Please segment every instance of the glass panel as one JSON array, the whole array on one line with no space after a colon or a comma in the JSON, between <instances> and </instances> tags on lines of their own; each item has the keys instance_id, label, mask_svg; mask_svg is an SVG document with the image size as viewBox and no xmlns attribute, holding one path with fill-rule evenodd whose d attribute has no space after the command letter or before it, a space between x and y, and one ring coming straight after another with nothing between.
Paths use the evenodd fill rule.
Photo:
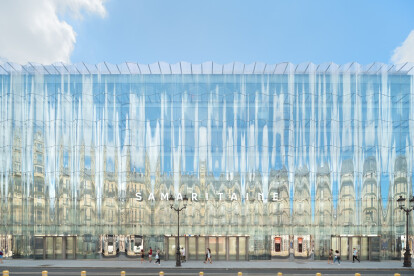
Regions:
<instances>
[{"instance_id":1,"label":"glass panel","mask_svg":"<svg viewBox=\"0 0 414 276\"><path fill-rule=\"evenodd\" d=\"M229 260L237 260L237 237L229 237Z\"/></svg>"},{"instance_id":2,"label":"glass panel","mask_svg":"<svg viewBox=\"0 0 414 276\"><path fill-rule=\"evenodd\" d=\"M198 240L198 258L199 260L203 260L204 262L206 253L206 248L205 237L199 237Z\"/></svg>"},{"instance_id":3,"label":"glass panel","mask_svg":"<svg viewBox=\"0 0 414 276\"><path fill-rule=\"evenodd\" d=\"M266 67L261 64L231 64L224 67L208 63L191 66L187 63L141 65L130 63L119 66L122 73L132 72L131 76L119 75L115 65L49 66L44 76L37 77L45 68L39 65L22 67L15 65L23 77L15 78L2 72L15 71L7 64L0 66L0 100L1 120L0 146L4 163L0 184L1 234L13 233L13 258L45 257L54 258L66 253L66 242L56 244L41 238L35 241L34 237L49 234L78 233L77 245L67 250L76 250L77 258L96 258L98 253L124 251L117 238L112 246L98 240L100 234L147 234L145 249L158 247L164 253L170 250L163 247L164 235L176 234L177 214L169 208L165 193L176 191L178 181L190 198L196 197L182 215L182 233L249 235L246 255L252 254L251 259L267 259L270 252L281 257L287 257L289 248L303 258L314 248L316 257L326 258L328 248L339 249L346 260L355 243L347 237L363 235L371 239L359 242L361 256L372 258L381 252L381 259L398 259L402 257L404 244L411 244L404 238L406 216L396 206L395 198L412 193L412 139L414 114L412 65L386 66L375 64L371 66L323 64L319 66L307 63L296 66L286 63ZM240 176L244 175L246 147L253 149L248 160L267 156L257 169L255 181L250 173L249 183L240 184ZM301 164L313 165L301 168L285 157L289 140L289 153L301 152ZM185 154L179 167L173 149L178 143ZM268 200L261 201L258 193L265 183L269 187ZM287 235L292 236L270 245L270 235ZM207 199L211 187L219 188L224 196L221 201L215 192ZM2 236L0 245L10 257L8 241ZM55 169L52 190L48 189L53 165ZM294 235L304 237L301 251ZM340 236L334 244L326 246L331 236ZM272 172L268 184L262 168ZM161 71L185 75L157 75ZM245 184L250 188L241 196L240 191ZM70 139L70 134L76 132L81 139ZM385 166L377 152L388 158ZM213 258L218 249L212 240ZM373 243L372 236L377 234L381 240ZM236 74L229 77L221 75L223 71ZM382 224L382 208L388 212ZM147 192L152 190L157 187L151 200ZM208 240L199 250L203 256ZM96 143L96 136L109 138ZM313 73L325 75L316 78ZM309 233L315 234L310 242ZM105 73L96 77L98 71Z\"/></svg>"},{"instance_id":4,"label":"glass panel","mask_svg":"<svg viewBox=\"0 0 414 276\"><path fill-rule=\"evenodd\" d=\"M341 237L341 251L340 249L341 260L348 260L349 251L348 246L348 237Z\"/></svg>"},{"instance_id":5,"label":"glass panel","mask_svg":"<svg viewBox=\"0 0 414 276\"><path fill-rule=\"evenodd\" d=\"M83 258L85 257L84 252L84 242L82 238L78 238L77 240L76 238L76 258ZM99 253L103 253L103 241L101 244L101 252Z\"/></svg>"},{"instance_id":6,"label":"glass panel","mask_svg":"<svg viewBox=\"0 0 414 276\"><path fill-rule=\"evenodd\" d=\"M362 237L361 240L362 240L361 242L360 259L361 260L368 260L369 256L369 248L368 237Z\"/></svg>"},{"instance_id":7,"label":"glass panel","mask_svg":"<svg viewBox=\"0 0 414 276\"><path fill-rule=\"evenodd\" d=\"M196 237L189 237L189 246L187 254L190 257L187 259L191 260L195 260L197 259L196 244Z\"/></svg>"},{"instance_id":8,"label":"glass panel","mask_svg":"<svg viewBox=\"0 0 414 276\"><path fill-rule=\"evenodd\" d=\"M331 248L329 249L333 249L333 253L334 252L337 250L339 250L340 246L339 242L340 238L338 237L332 237L331 240Z\"/></svg>"},{"instance_id":9,"label":"glass panel","mask_svg":"<svg viewBox=\"0 0 414 276\"><path fill-rule=\"evenodd\" d=\"M55 259L63 259L62 248L62 237L55 237L55 253L54 251L55 255Z\"/></svg>"},{"instance_id":10,"label":"glass panel","mask_svg":"<svg viewBox=\"0 0 414 276\"><path fill-rule=\"evenodd\" d=\"M219 245L218 254L218 259L221 260L226 260L226 238L224 237L218 237L218 247Z\"/></svg>"},{"instance_id":11,"label":"glass panel","mask_svg":"<svg viewBox=\"0 0 414 276\"><path fill-rule=\"evenodd\" d=\"M239 260L245 260L247 259L246 254L246 237L239 237Z\"/></svg>"},{"instance_id":12,"label":"glass panel","mask_svg":"<svg viewBox=\"0 0 414 276\"><path fill-rule=\"evenodd\" d=\"M361 253L360 242L360 237L354 237L350 238L352 239L352 244L350 260L352 260L353 251L354 247L357 251L358 249L358 255L362 254Z\"/></svg>"},{"instance_id":13,"label":"glass panel","mask_svg":"<svg viewBox=\"0 0 414 276\"><path fill-rule=\"evenodd\" d=\"M171 260L175 260L176 258L175 253L176 255L176 238L174 237L169 237L168 239L169 243L168 254L168 259Z\"/></svg>"},{"instance_id":14,"label":"glass panel","mask_svg":"<svg viewBox=\"0 0 414 276\"><path fill-rule=\"evenodd\" d=\"M53 251L54 247L53 249L53 237L46 237L46 259L52 259L54 258Z\"/></svg>"},{"instance_id":15,"label":"glass panel","mask_svg":"<svg viewBox=\"0 0 414 276\"><path fill-rule=\"evenodd\" d=\"M209 247L211 251L211 255L212 261L217 260L217 238L215 237L209 237L209 244L208 248Z\"/></svg>"},{"instance_id":16,"label":"glass panel","mask_svg":"<svg viewBox=\"0 0 414 276\"><path fill-rule=\"evenodd\" d=\"M66 237L66 259L74 259L74 237Z\"/></svg>"},{"instance_id":17,"label":"glass panel","mask_svg":"<svg viewBox=\"0 0 414 276\"><path fill-rule=\"evenodd\" d=\"M43 237L35 237L35 259L43 259L44 246L43 241Z\"/></svg>"},{"instance_id":18,"label":"glass panel","mask_svg":"<svg viewBox=\"0 0 414 276\"><path fill-rule=\"evenodd\" d=\"M185 243L185 237L180 237L179 242L180 240L180 253L182 249L185 248L186 244Z\"/></svg>"}]
</instances>

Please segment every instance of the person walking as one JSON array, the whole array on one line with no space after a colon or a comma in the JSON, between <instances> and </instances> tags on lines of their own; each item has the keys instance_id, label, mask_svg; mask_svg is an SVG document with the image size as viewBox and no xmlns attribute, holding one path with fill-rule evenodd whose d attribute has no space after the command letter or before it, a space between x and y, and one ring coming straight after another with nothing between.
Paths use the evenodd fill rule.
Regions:
<instances>
[{"instance_id":1,"label":"person walking","mask_svg":"<svg viewBox=\"0 0 414 276\"><path fill-rule=\"evenodd\" d=\"M4 253L3 255L3 249L0 249L0 261L2 265L3 263L3 257Z\"/></svg>"},{"instance_id":2,"label":"person walking","mask_svg":"<svg viewBox=\"0 0 414 276\"><path fill-rule=\"evenodd\" d=\"M150 263L152 262L152 256L153 252L151 246L148 253L149 264Z\"/></svg>"},{"instance_id":3,"label":"person walking","mask_svg":"<svg viewBox=\"0 0 414 276\"><path fill-rule=\"evenodd\" d=\"M355 260L356 259L359 263L360 261L358 257L358 250L355 248L353 248L353 264Z\"/></svg>"},{"instance_id":4,"label":"person walking","mask_svg":"<svg viewBox=\"0 0 414 276\"><path fill-rule=\"evenodd\" d=\"M330 249L328 257L328 264L333 264L333 249Z\"/></svg>"},{"instance_id":5,"label":"person walking","mask_svg":"<svg viewBox=\"0 0 414 276\"><path fill-rule=\"evenodd\" d=\"M210 262L211 265L212 263L211 251L210 248L207 248L208 252L207 253L207 262Z\"/></svg>"},{"instance_id":6,"label":"person walking","mask_svg":"<svg viewBox=\"0 0 414 276\"><path fill-rule=\"evenodd\" d=\"M156 252L155 258L156 260L155 264L157 264L157 262L160 266L160 254L158 249Z\"/></svg>"},{"instance_id":7,"label":"person walking","mask_svg":"<svg viewBox=\"0 0 414 276\"><path fill-rule=\"evenodd\" d=\"M144 257L145 253L144 255L144 251L145 250L141 249L141 265L144 261Z\"/></svg>"},{"instance_id":8,"label":"person walking","mask_svg":"<svg viewBox=\"0 0 414 276\"><path fill-rule=\"evenodd\" d=\"M206 248L205 260L204 263L206 263L208 259L208 248Z\"/></svg>"},{"instance_id":9,"label":"person walking","mask_svg":"<svg viewBox=\"0 0 414 276\"><path fill-rule=\"evenodd\" d=\"M186 262L186 258L185 249L184 247L181 248L182 262Z\"/></svg>"},{"instance_id":10,"label":"person walking","mask_svg":"<svg viewBox=\"0 0 414 276\"><path fill-rule=\"evenodd\" d=\"M335 251L335 256L333 264L334 263L337 261L338 261L338 265L340 265L340 255L338 250Z\"/></svg>"}]
</instances>

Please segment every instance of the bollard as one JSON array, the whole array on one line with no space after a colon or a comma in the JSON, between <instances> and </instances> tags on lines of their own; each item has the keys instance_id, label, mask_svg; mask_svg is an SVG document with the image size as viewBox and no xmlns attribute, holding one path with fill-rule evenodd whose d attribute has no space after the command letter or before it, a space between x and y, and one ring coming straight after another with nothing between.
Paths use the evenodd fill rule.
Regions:
<instances>
[{"instance_id":1,"label":"bollard","mask_svg":"<svg viewBox=\"0 0 414 276\"><path fill-rule=\"evenodd\" d=\"M278 275L279 276L283 276L283 273L282 272L278 272L277 276Z\"/></svg>"},{"instance_id":2,"label":"bollard","mask_svg":"<svg viewBox=\"0 0 414 276\"><path fill-rule=\"evenodd\" d=\"M125 271L121 271L120 275L123 276L125 276L126 275Z\"/></svg>"},{"instance_id":3,"label":"bollard","mask_svg":"<svg viewBox=\"0 0 414 276\"><path fill-rule=\"evenodd\" d=\"M242 276L242 272L238 272L238 276Z\"/></svg>"},{"instance_id":4,"label":"bollard","mask_svg":"<svg viewBox=\"0 0 414 276\"><path fill-rule=\"evenodd\" d=\"M4 270L3 272L3 276L9 276L9 271L8 270Z\"/></svg>"},{"instance_id":5,"label":"bollard","mask_svg":"<svg viewBox=\"0 0 414 276\"><path fill-rule=\"evenodd\" d=\"M316 273L316 276L321 276L323 274L319 273Z\"/></svg>"},{"instance_id":6,"label":"bollard","mask_svg":"<svg viewBox=\"0 0 414 276\"><path fill-rule=\"evenodd\" d=\"M399 273L395 273L394 276L400 276L400 274Z\"/></svg>"},{"instance_id":7,"label":"bollard","mask_svg":"<svg viewBox=\"0 0 414 276\"><path fill-rule=\"evenodd\" d=\"M159 276L163 276L164 274L163 270L162 272L161 270L159 273Z\"/></svg>"},{"instance_id":8,"label":"bollard","mask_svg":"<svg viewBox=\"0 0 414 276\"><path fill-rule=\"evenodd\" d=\"M86 271L81 271L81 276L86 276Z\"/></svg>"},{"instance_id":9,"label":"bollard","mask_svg":"<svg viewBox=\"0 0 414 276\"><path fill-rule=\"evenodd\" d=\"M42 276L48 276L48 271L42 271Z\"/></svg>"},{"instance_id":10,"label":"bollard","mask_svg":"<svg viewBox=\"0 0 414 276\"><path fill-rule=\"evenodd\" d=\"M355 273L355 276L361 276L361 274L359 273Z\"/></svg>"},{"instance_id":11,"label":"bollard","mask_svg":"<svg viewBox=\"0 0 414 276\"><path fill-rule=\"evenodd\" d=\"M203 276L204 274L204 272L199 272L199 276Z\"/></svg>"}]
</instances>

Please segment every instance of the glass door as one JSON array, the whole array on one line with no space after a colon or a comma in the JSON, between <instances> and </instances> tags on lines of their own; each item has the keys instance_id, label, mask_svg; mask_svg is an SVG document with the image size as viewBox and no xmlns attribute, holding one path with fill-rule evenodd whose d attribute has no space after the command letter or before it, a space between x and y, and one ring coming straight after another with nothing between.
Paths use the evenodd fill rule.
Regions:
<instances>
[{"instance_id":1,"label":"glass door","mask_svg":"<svg viewBox=\"0 0 414 276\"><path fill-rule=\"evenodd\" d=\"M35 247L34 251L34 255L35 259L43 259L44 257L44 237L35 237L34 247Z\"/></svg>"},{"instance_id":2,"label":"glass door","mask_svg":"<svg viewBox=\"0 0 414 276\"><path fill-rule=\"evenodd\" d=\"M47 237L45 238L46 240L45 257L47 259L54 259L54 241L53 237Z\"/></svg>"},{"instance_id":3,"label":"glass door","mask_svg":"<svg viewBox=\"0 0 414 276\"><path fill-rule=\"evenodd\" d=\"M238 245L238 260L247 260L246 247L247 238L245 237L238 237L239 242Z\"/></svg>"},{"instance_id":4,"label":"glass door","mask_svg":"<svg viewBox=\"0 0 414 276\"><path fill-rule=\"evenodd\" d=\"M217 238L215 237L209 237L209 243L208 247L209 247L211 251L211 255L212 261L217 261Z\"/></svg>"},{"instance_id":5,"label":"glass door","mask_svg":"<svg viewBox=\"0 0 414 276\"><path fill-rule=\"evenodd\" d=\"M66 237L66 246L65 251L66 259L74 259L74 250L75 238L73 237Z\"/></svg>"},{"instance_id":6,"label":"glass door","mask_svg":"<svg viewBox=\"0 0 414 276\"><path fill-rule=\"evenodd\" d=\"M63 253L62 238L64 237L54 237L55 241L54 242L54 253L55 259L63 259Z\"/></svg>"},{"instance_id":7,"label":"glass door","mask_svg":"<svg viewBox=\"0 0 414 276\"><path fill-rule=\"evenodd\" d=\"M198 260L202 260L205 261L206 249L206 238L204 237L198 237L198 247L197 251L198 255Z\"/></svg>"},{"instance_id":8,"label":"glass door","mask_svg":"<svg viewBox=\"0 0 414 276\"><path fill-rule=\"evenodd\" d=\"M171 260L175 260L176 256L176 238L174 237L169 237L168 240L168 259Z\"/></svg>"},{"instance_id":9,"label":"glass door","mask_svg":"<svg viewBox=\"0 0 414 276\"><path fill-rule=\"evenodd\" d=\"M218 260L226 260L227 255L226 246L226 237L218 237Z\"/></svg>"},{"instance_id":10,"label":"glass door","mask_svg":"<svg viewBox=\"0 0 414 276\"><path fill-rule=\"evenodd\" d=\"M189 237L188 240L188 246L189 244L188 252L186 249L186 253L187 255L189 260L197 260L196 242L196 237Z\"/></svg>"},{"instance_id":11,"label":"glass door","mask_svg":"<svg viewBox=\"0 0 414 276\"><path fill-rule=\"evenodd\" d=\"M349 255L348 240L350 238L346 237L341 237L340 252L341 260L348 260Z\"/></svg>"},{"instance_id":12,"label":"glass door","mask_svg":"<svg viewBox=\"0 0 414 276\"><path fill-rule=\"evenodd\" d=\"M369 258L369 248L368 237L362 237L361 240L360 260L368 260Z\"/></svg>"},{"instance_id":13,"label":"glass door","mask_svg":"<svg viewBox=\"0 0 414 276\"><path fill-rule=\"evenodd\" d=\"M350 252L349 257L351 261L352 259L354 247L358 252L359 257L361 254L360 237L353 237L351 238L352 240L352 247L350 248Z\"/></svg>"},{"instance_id":14,"label":"glass door","mask_svg":"<svg viewBox=\"0 0 414 276\"><path fill-rule=\"evenodd\" d=\"M237 260L237 250L238 252L237 243L237 237L229 237L229 260Z\"/></svg>"}]
</instances>

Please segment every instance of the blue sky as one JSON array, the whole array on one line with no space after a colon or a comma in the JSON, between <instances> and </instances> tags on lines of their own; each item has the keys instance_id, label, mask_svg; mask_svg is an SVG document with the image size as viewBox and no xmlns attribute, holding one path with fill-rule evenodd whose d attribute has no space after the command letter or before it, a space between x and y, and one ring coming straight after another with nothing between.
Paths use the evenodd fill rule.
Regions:
<instances>
[{"instance_id":1,"label":"blue sky","mask_svg":"<svg viewBox=\"0 0 414 276\"><path fill-rule=\"evenodd\" d=\"M316 0L310 1L210 1L194 1L85 0L38 0L35 5L23 0L4 0L0 5L0 25L12 30L2 38L10 42L0 47L0 58L23 63L29 61L51 63L56 61L98 63L104 61L115 63L130 61L144 63L163 61L174 63L181 61L196 63L211 61L222 63L237 61L248 63L256 61L275 63L286 61L297 63L310 61L316 63L330 62L343 63L355 61L364 64L376 61L387 63L396 62L414 61L414 1L407 0L327 1ZM405 42L397 58L392 59L395 49Z\"/></svg>"},{"instance_id":2,"label":"blue sky","mask_svg":"<svg viewBox=\"0 0 414 276\"><path fill-rule=\"evenodd\" d=\"M414 1L248 1L136 1L132 0L118 1L113 0L106 3L107 17L103 19L92 17L74 23L77 34L77 42L71 58L73 62L86 61L90 63L105 61L116 63L127 61L138 61L144 63L163 61L172 63L183 61L198 63L212 60L218 63L225 63L236 61L247 63L258 61L273 63L288 61L295 63L310 61L315 63L330 62L343 63L355 61L365 64L375 61L389 63L394 49L402 43L414 27Z\"/></svg>"}]
</instances>

